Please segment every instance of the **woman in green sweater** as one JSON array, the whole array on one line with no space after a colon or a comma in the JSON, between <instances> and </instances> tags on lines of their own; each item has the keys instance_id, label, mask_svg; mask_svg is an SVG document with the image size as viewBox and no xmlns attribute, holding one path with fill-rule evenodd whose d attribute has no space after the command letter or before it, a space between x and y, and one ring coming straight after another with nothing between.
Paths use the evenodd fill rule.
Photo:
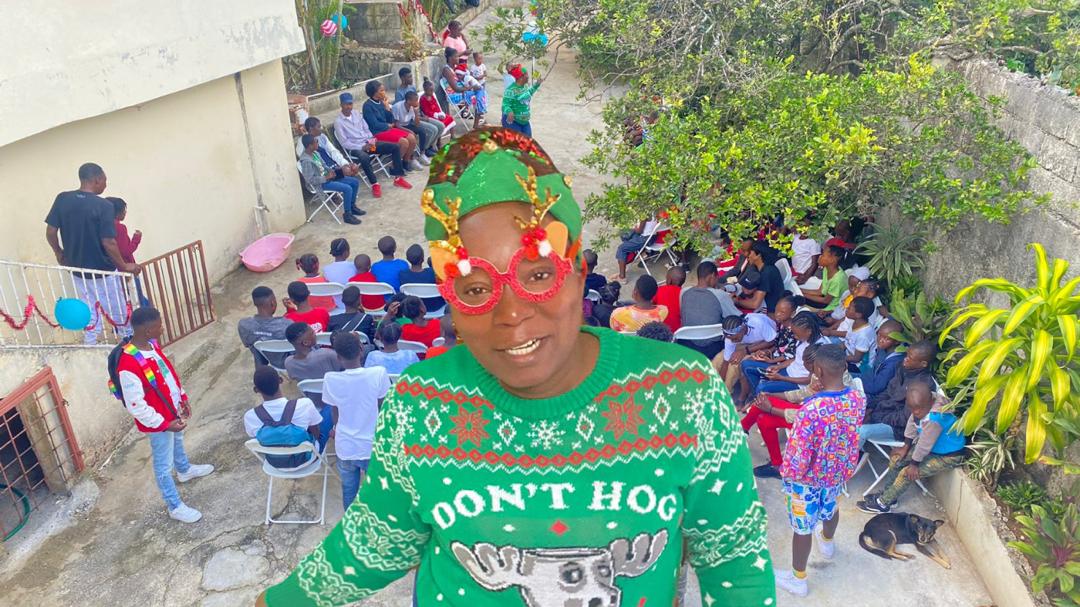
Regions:
<instances>
[{"instance_id":1,"label":"woman in green sweater","mask_svg":"<svg viewBox=\"0 0 1080 607\"><path fill-rule=\"evenodd\" d=\"M278 607L342 605L367 597L417 567L415 604L479 607L666 607L674 602L678 569L685 558L697 571L704 605L754 606L774 604L774 584L765 538L765 513L755 490L746 442L728 392L708 361L689 349L582 326L581 213L568 184L536 142L516 132L498 128L473 131L447 147L434 160L431 180L422 200L433 262L462 346L409 368L386 399L380 412L369 469L356 500L327 538L283 582L265 591L258 604Z\"/></svg>"}]
</instances>

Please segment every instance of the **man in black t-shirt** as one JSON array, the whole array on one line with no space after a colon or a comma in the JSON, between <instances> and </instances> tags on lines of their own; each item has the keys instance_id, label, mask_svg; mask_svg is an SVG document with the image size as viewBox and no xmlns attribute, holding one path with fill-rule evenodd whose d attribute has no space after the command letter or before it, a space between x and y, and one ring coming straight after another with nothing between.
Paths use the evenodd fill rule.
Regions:
<instances>
[{"instance_id":1,"label":"man in black t-shirt","mask_svg":"<svg viewBox=\"0 0 1080 607\"><path fill-rule=\"evenodd\" d=\"M758 310L764 304L767 314L773 314L776 304L784 294L784 284L779 270L775 265L777 258L775 251L764 241L753 242L748 258L751 265L757 272L757 285L752 289L748 289L739 297L738 304L740 308L753 312ZM754 283L748 279L748 283Z\"/></svg>"},{"instance_id":2,"label":"man in black t-shirt","mask_svg":"<svg viewBox=\"0 0 1080 607\"><path fill-rule=\"evenodd\" d=\"M110 272L121 271L136 274L140 271L139 265L123 261L115 239L115 212L112 204L100 196L106 188L106 177L102 167L93 163L86 163L79 168L80 189L63 193L57 196L45 220L47 224L46 238L56 257L58 264L77 268ZM115 275L86 272L73 272L74 291L92 310L92 327L84 332L84 344L95 345L107 321L101 312L124 326L116 327L119 333L126 335L131 332L127 322L127 282Z\"/></svg>"}]
</instances>

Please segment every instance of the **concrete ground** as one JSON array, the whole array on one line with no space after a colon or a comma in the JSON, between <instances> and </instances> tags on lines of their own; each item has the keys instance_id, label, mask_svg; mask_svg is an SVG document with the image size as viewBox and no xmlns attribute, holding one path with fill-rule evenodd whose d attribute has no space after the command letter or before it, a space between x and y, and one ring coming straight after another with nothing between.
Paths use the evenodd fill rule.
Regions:
<instances>
[{"instance_id":1,"label":"concrete ground","mask_svg":"<svg viewBox=\"0 0 1080 607\"><path fill-rule=\"evenodd\" d=\"M104 465L87 471L88 481L76 492L86 503L59 505L59 524L28 558L19 543L35 535L29 531L6 545L12 555L0 565L2 605L87 605L91 606L196 605L207 607L249 605L263 588L285 576L298 560L322 539L342 514L339 481L331 474L326 510L327 525L263 525L267 481L254 458L245 449L241 415L256 402L249 385L253 362L236 338L236 321L250 314L249 290L260 283L274 287L280 297L297 272L288 262L273 273L258 275L239 269L215 289L215 303L219 321L169 348L193 399L194 417L186 434L187 451L193 462L215 464L215 474L179 487L186 502L204 512L203 521L187 526L168 519L151 475L147 440L133 431ZM781 595L779 605L921 606L981 607L992 603L949 525L938 533L954 568L947 571L922 556L908 563L886 562L859 549L855 538L869 516L856 511L853 498L842 502L838 555L830 562L811 557L811 595L803 600ZM588 149L583 135L600 124L598 105L584 106L579 101L572 54L565 52L533 104L535 135L563 171L575 176L574 189L580 201L602 185L602 177L587 172L578 160ZM425 179L415 172L410 178L416 188L408 192L386 185L383 198L375 202L367 194L360 199L367 212L362 226L335 225L324 215L299 230L292 254L315 252L325 260L331 238L347 236L355 253L374 253L376 240L387 233L397 237L400 251L422 238L418 196ZM778 567L790 565L790 537L777 480L760 482L759 490L770 515L769 544ZM273 512L316 516L320 478L277 485ZM411 578L394 584L363 605L405 607L410 604ZM904 509L933 517L942 516L932 500L913 493L905 497ZM863 471L850 487L855 497L870 477ZM603 253L601 272L615 271L610 251ZM750 438L758 462L765 459L757 434ZM490 90L496 108L501 87L496 78ZM687 605L701 605L695 589Z\"/></svg>"}]
</instances>

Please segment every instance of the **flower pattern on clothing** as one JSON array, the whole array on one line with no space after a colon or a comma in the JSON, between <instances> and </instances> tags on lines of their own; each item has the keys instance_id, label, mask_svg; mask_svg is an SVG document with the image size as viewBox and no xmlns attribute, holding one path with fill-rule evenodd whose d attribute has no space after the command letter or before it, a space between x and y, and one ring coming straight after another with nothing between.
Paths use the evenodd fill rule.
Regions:
<instances>
[{"instance_id":1,"label":"flower pattern on clothing","mask_svg":"<svg viewBox=\"0 0 1080 607\"><path fill-rule=\"evenodd\" d=\"M821 392L805 401L797 414L786 446L781 474L784 480L812 487L835 487L846 483L854 474L858 459L859 449L858 431L865 413L865 399L862 394L849 388L838 392Z\"/></svg>"},{"instance_id":2,"label":"flower pattern on clothing","mask_svg":"<svg viewBox=\"0 0 1080 607\"><path fill-rule=\"evenodd\" d=\"M778 329L775 348L777 356L781 356L786 359L791 359L795 357L796 352L798 345L798 339L791 330L790 328L781 325Z\"/></svg>"}]
</instances>

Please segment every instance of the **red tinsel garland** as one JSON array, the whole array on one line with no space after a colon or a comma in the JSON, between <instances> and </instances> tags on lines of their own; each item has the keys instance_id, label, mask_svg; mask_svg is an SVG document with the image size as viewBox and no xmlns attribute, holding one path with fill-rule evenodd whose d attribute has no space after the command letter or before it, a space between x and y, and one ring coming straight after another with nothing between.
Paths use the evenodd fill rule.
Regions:
<instances>
[{"instance_id":1,"label":"red tinsel garland","mask_svg":"<svg viewBox=\"0 0 1080 607\"><path fill-rule=\"evenodd\" d=\"M0 316L8 326L15 330L23 330L27 325L31 317L36 314L49 326L53 328L60 328L59 324L50 320L38 306L32 295L27 295L27 304L24 308L22 321L18 321L12 316L0 309ZM95 316L90 324L86 326L84 330L89 330L95 327L102 317L113 327L120 327L128 324L132 313L132 306L129 300L126 304L125 317L123 322L119 322L111 317L104 309L100 301L95 303Z\"/></svg>"}]
</instances>

